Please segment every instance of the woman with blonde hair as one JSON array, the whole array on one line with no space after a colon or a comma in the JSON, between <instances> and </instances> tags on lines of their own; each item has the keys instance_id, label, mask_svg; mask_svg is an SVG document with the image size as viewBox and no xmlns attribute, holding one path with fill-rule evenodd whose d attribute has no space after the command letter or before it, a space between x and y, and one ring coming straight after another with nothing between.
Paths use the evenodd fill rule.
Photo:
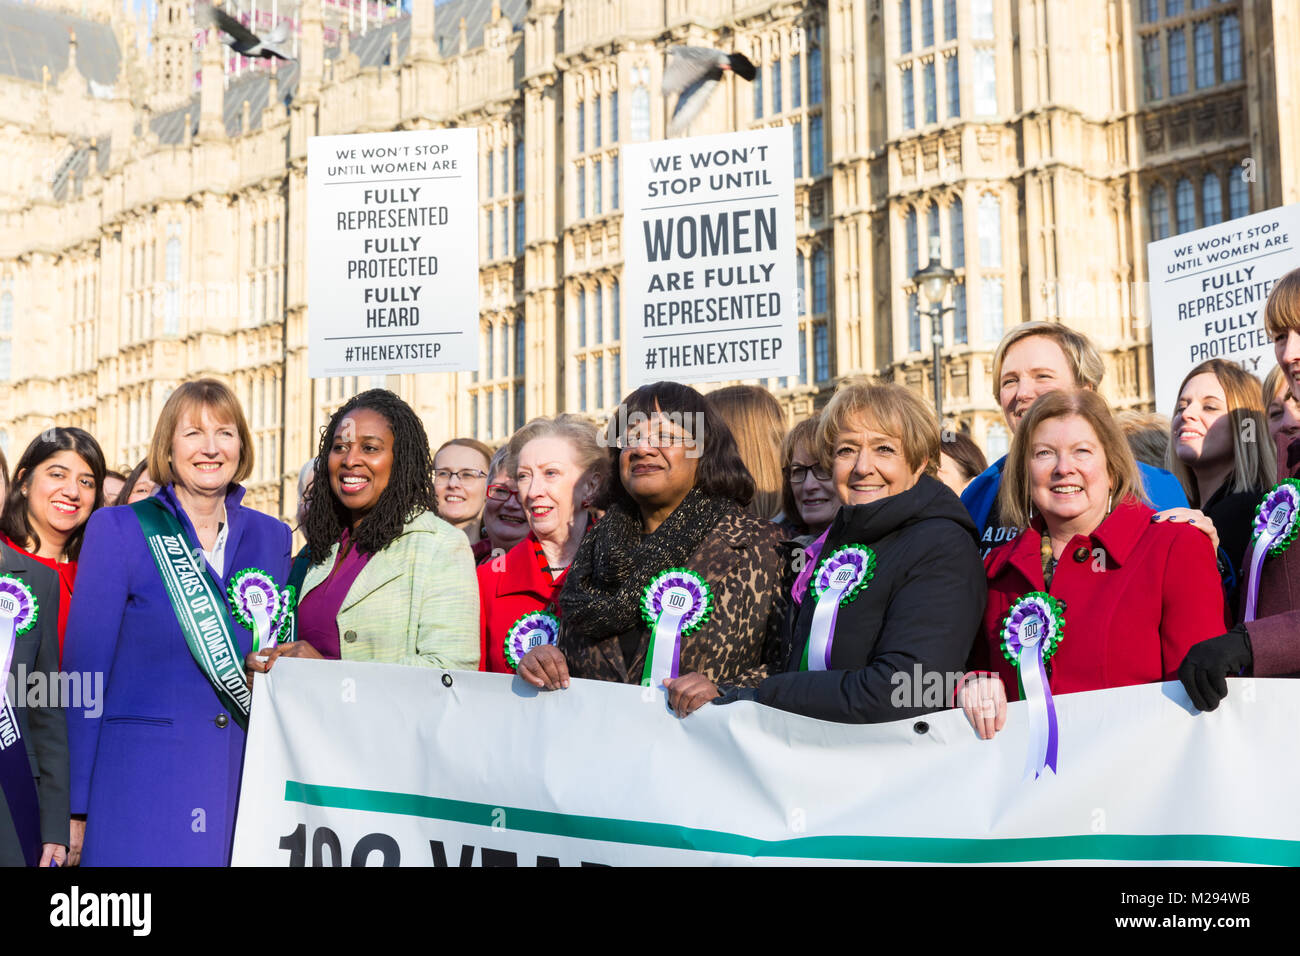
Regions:
<instances>
[{"instance_id":1,"label":"woman with blonde hair","mask_svg":"<svg viewBox=\"0 0 1300 956\"><path fill-rule=\"evenodd\" d=\"M776 399L763 387L751 385L739 385L722 388L707 394L705 399L727 425L735 439L742 460L752 476L755 486L754 496L747 510L761 519L779 521L782 517L782 486L781 449L786 427L785 415ZM798 517L785 512L784 518L789 519Z\"/></svg>"},{"instance_id":2,"label":"woman with blonde hair","mask_svg":"<svg viewBox=\"0 0 1300 956\"><path fill-rule=\"evenodd\" d=\"M1201 533L1185 523L1151 522L1155 512L1144 500L1142 475L1127 442L1102 398L1090 390L1055 390L1040 396L1025 413L1008 455L998 505L1003 517L1025 530L987 557L988 603L972 663L997 675L968 682L958 697L981 738L990 738L1005 725L1007 695L1021 687L1050 709L1051 695L1170 680L1188 647L1221 630L1226 616L1214 556Z\"/></svg>"},{"instance_id":3,"label":"woman with blonde hair","mask_svg":"<svg viewBox=\"0 0 1300 956\"><path fill-rule=\"evenodd\" d=\"M437 516L466 534L472 547L473 558L477 561L490 552L492 546L485 539L482 521L491 461L494 451L488 446L474 438L454 438L442 444L433 455L434 473L434 486L437 499Z\"/></svg>"},{"instance_id":4,"label":"woman with blonde hair","mask_svg":"<svg viewBox=\"0 0 1300 956\"><path fill-rule=\"evenodd\" d=\"M477 570L480 599L481 656L483 669L500 673L513 673L520 659L539 642L554 643L560 622L555 601L585 533L592 524L592 511L601 505L609 468L609 454L601 447L595 426L574 415L562 414L553 418L537 418L527 423L511 437L506 460L514 476L517 497L524 508L529 528L527 536L506 553L503 560L481 564Z\"/></svg>"},{"instance_id":5,"label":"woman with blonde hair","mask_svg":"<svg viewBox=\"0 0 1300 956\"><path fill-rule=\"evenodd\" d=\"M746 698L789 712L847 724L898 720L946 706L948 701L924 695L915 675L961 673L975 637L986 597L974 523L956 495L935 477L941 448L939 425L930 408L910 389L893 383L847 383L835 393L820 417L816 443L821 466L828 472L841 504L826 532L806 550L807 563L794 584L788 626L782 642L783 672L769 677L755 688L729 688L720 702Z\"/></svg>"},{"instance_id":6,"label":"woman with blonde hair","mask_svg":"<svg viewBox=\"0 0 1300 956\"><path fill-rule=\"evenodd\" d=\"M106 682L101 697L67 709L67 730L71 760L71 809L74 816L70 860L83 853L86 865L229 865L251 696L242 664L247 654L271 646L291 610L285 591L290 567L291 530L277 519L242 506L244 479L254 471L253 442L239 401L224 382L204 379L180 385L165 402L149 447L147 471L161 485L155 494L130 506L98 509L87 523L67 629L64 667L69 673L103 674Z\"/></svg>"}]
</instances>

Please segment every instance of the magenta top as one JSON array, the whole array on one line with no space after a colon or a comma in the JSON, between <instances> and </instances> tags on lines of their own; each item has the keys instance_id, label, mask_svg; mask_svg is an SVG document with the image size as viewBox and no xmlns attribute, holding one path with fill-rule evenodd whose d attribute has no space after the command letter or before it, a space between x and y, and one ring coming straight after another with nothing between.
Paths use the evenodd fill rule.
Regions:
<instances>
[{"instance_id":1,"label":"magenta top","mask_svg":"<svg viewBox=\"0 0 1300 956\"><path fill-rule=\"evenodd\" d=\"M342 605L354 581L370 559L371 555L362 555L353 547L340 562L336 557L335 566L324 582L310 591L299 604L297 625L299 639L309 642L324 658L338 660L341 656L337 618ZM349 544L349 532L345 528L340 543L340 552Z\"/></svg>"}]
</instances>

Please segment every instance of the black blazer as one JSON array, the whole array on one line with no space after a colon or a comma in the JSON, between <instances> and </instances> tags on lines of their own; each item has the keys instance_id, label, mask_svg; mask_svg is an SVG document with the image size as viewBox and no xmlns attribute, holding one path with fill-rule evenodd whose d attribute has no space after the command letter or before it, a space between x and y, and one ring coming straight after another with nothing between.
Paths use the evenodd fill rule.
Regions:
<instances>
[{"instance_id":1,"label":"black blazer","mask_svg":"<svg viewBox=\"0 0 1300 956\"><path fill-rule=\"evenodd\" d=\"M35 626L17 639L11 665L12 685L16 685L16 674L25 674L33 690L43 679L47 706L25 707L24 688L17 688L16 695L19 699L11 701L36 783L42 843L67 845L69 841L69 764L64 707L67 702L60 699L58 623L60 598L59 582L56 572L0 540L0 573L19 578L31 589L37 601L38 613ZM0 799L0 866L23 866L25 860L5 801Z\"/></svg>"}]
</instances>

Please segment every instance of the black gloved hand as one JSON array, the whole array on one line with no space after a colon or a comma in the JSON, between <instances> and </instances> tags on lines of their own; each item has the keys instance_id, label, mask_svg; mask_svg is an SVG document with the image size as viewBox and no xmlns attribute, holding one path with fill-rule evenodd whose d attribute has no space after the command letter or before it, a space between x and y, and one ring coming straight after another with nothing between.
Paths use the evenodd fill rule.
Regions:
<instances>
[{"instance_id":1,"label":"black gloved hand","mask_svg":"<svg viewBox=\"0 0 1300 956\"><path fill-rule=\"evenodd\" d=\"M1214 711L1227 693L1226 676L1235 675L1253 664L1253 651L1245 624L1240 624L1223 635L1197 643L1190 648L1178 670L1178 676L1194 705L1201 711Z\"/></svg>"},{"instance_id":2,"label":"black gloved hand","mask_svg":"<svg viewBox=\"0 0 1300 956\"><path fill-rule=\"evenodd\" d=\"M711 700L712 704L720 705L727 704L742 700L751 701L757 701L757 688L749 688L730 685L718 685L719 695Z\"/></svg>"}]
</instances>

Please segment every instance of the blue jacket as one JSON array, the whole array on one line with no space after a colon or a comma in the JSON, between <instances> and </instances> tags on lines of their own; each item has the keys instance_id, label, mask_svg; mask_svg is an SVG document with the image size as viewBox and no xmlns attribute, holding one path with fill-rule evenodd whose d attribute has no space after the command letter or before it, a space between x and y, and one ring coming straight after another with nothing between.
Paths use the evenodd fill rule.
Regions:
<instances>
[{"instance_id":1,"label":"blue jacket","mask_svg":"<svg viewBox=\"0 0 1300 956\"><path fill-rule=\"evenodd\" d=\"M1005 455L972 480L962 494L960 499L970 513L981 539L987 529L988 518L998 494L1006 458ZM1188 507L1188 501L1180 482L1167 471L1139 462L1138 467L1142 474L1145 495L1153 508L1158 512L1177 507Z\"/></svg>"},{"instance_id":2,"label":"blue jacket","mask_svg":"<svg viewBox=\"0 0 1300 956\"><path fill-rule=\"evenodd\" d=\"M99 714L84 706L67 708L73 814L87 814L83 865L228 865L230 856L246 734L225 710L189 650L134 512L126 506L99 509L88 522L66 631L63 670L105 676ZM269 573L281 586L289 579L291 532L281 521L239 505L245 490L233 485L226 498L228 529L224 574L219 578L209 565L207 572L223 597L233 575L252 566ZM178 518L192 547L199 547L194 528L168 485L156 494ZM251 650L251 634L230 618L231 631L243 657Z\"/></svg>"}]
</instances>

